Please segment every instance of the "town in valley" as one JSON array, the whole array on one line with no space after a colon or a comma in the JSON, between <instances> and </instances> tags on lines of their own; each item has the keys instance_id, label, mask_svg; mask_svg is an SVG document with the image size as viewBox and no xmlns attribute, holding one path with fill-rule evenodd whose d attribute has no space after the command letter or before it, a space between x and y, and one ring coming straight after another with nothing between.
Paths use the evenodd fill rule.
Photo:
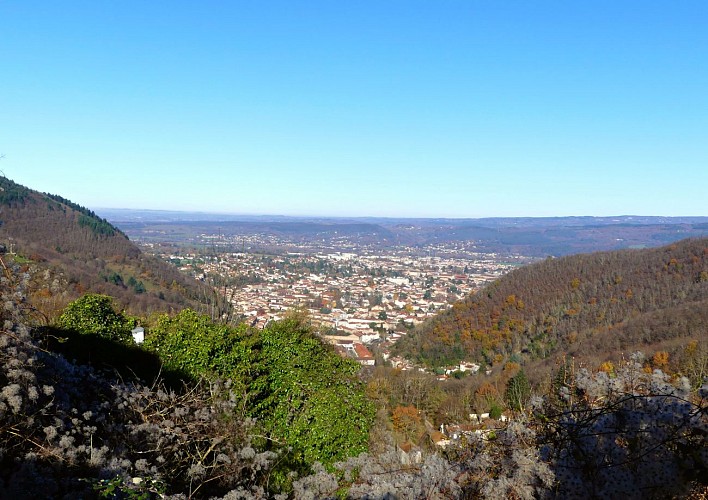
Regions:
<instances>
[{"instance_id":1,"label":"town in valley","mask_svg":"<svg viewBox=\"0 0 708 500\"><path fill-rule=\"evenodd\" d=\"M142 241L144 248L179 267L182 271L210 284L230 303L232 316L260 328L294 310L305 312L320 333L343 355L355 359L363 365L375 365L375 353L388 361L389 347L418 324L448 308L484 285L513 269L534 260L529 257L478 252L472 242L450 242L414 247L401 245L385 247L363 244L345 236L323 240L297 241L268 234L232 235L201 233L179 243ZM389 359L394 366L409 370L413 366L407 359ZM470 362L457 368L463 371L475 371L480 368Z\"/></svg>"}]
</instances>

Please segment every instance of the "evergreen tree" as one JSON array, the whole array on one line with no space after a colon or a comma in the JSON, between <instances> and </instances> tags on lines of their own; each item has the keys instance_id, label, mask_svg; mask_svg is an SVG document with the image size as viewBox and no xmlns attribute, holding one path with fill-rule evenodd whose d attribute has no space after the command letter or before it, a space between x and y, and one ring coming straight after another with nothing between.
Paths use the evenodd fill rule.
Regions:
<instances>
[{"instance_id":1,"label":"evergreen tree","mask_svg":"<svg viewBox=\"0 0 708 500\"><path fill-rule=\"evenodd\" d=\"M513 377L508 381L505 394L505 400L510 408L517 411L522 411L530 396L531 392L531 388L525 372L521 370Z\"/></svg>"}]
</instances>

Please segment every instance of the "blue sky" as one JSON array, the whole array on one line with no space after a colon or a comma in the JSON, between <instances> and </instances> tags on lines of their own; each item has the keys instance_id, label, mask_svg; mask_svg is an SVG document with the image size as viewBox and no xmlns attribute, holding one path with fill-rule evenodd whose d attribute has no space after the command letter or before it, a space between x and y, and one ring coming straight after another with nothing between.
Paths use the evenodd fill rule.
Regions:
<instances>
[{"instance_id":1,"label":"blue sky","mask_svg":"<svg viewBox=\"0 0 708 500\"><path fill-rule=\"evenodd\" d=\"M0 2L0 155L0 169L10 178L32 188L61 195L88 207L173 209L253 214L444 217L605 215L708 215L708 1L695 1L381 1L187 1L53 2L25 0Z\"/></svg>"}]
</instances>

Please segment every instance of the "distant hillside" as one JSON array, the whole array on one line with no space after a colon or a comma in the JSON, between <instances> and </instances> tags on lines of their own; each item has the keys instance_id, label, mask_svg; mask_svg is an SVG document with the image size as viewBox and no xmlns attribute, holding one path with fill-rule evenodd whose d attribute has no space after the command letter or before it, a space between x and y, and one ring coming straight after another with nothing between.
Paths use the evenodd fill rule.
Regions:
<instances>
[{"instance_id":1,"label":"distant hillside","mask_svg":"<svg viewBox=\"0 0 708 500\"><path fill-rule=\"evenodd\" d=\"M572 218L557 218L547 222L541 219L536 224L522 219L517 226L498 226L495 230L485 226L463 225L438 230L430 241L457 241L474 240L479 252L499 252L538 257L557 256L632 248L656 247L690 237L708 237L708 228L705 218L675 218L671 220L667 218L650 218L645 222L638 222L632 217L622 217L614 221L589 217L576 221Z\"/></svg>"},{"instance_id":2,"label":"distant hillside","mask_svg":"<svg viewBox=\"0 0 708 500\"><path fill-rule=\"evenodd\" d=\"M345 238L353 239L363 244L375 244L382 245L391 244L395 237L391 231L378 225L361 222L320 221L291 221L287 222L273 221L196 221L184 220L180 221L125 221L117 222L125 232L134 238L146 242L193 243L201 234L218 234L228 237L259 234L277 237L285 241L295 244L317 241L330 243Z\"/></svg>"},{"instance_id":3,"label":"distant hillside","mask_svg":"<svg viewBox=\"0 0 708 500\"><path fill-rule=\"evenodd\" d=\"M708 339L708 238L684 240L661 248L592 253L547 260L513 271L402 338L396 346L397 353L432 366L451 364L463 359L482 361L490 365L514 358L529 361L541 359L560 352L580 357L599 359L635 349L674 343L680 339Z\"/></svg>"},{"instance_id":4,"label":"distant hillside","mask_svg":"<svg viewBox=\"0 0 708 500\"><path fill-rule=\"evenodd\" d=\"M4 177L0 177L0 248L32 272L34 292L29 297L45 315L51 316L68 301L87 291L107 294L117 298L122 306L135 313L180 309L205 295L197 282L186 277L176 269L155 258L145 255L124 233L91 211L57 195L40 193L20 185Z\"/></svg>"},{"instance_id":5,"label":"distant hillside","mask_svg":"<svg viewBox=\"0 0 708 500\"><path fill-rule=\"evenodd\" d=\"M201 234L241 235L271 235L290 242L311 243L315 240L335 245L342 240L381 249L399 246L420 247L466 243L467 248L482 253L511 254L538 257L556 256L631 248L651 248L688 238L708 238L708 216L667 217L659 216L571 217L522 217L459 219L406 218L371 218L258 216L122 209L100 209L100 214L118 226L136 241L182 243L195 241Z\"/></svg>"}]
</instances>

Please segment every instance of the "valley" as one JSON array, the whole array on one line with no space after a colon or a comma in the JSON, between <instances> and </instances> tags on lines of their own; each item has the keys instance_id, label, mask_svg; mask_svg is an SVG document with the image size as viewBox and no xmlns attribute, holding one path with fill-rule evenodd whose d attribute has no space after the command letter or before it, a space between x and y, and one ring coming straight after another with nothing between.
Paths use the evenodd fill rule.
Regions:
<instances>
[{"instance_id":1,"label":"valley","mask_svg":"<svg viewBox=\"0 0 708 500\"><path fill-rule=\"evenodd\" d=\"M0 494L13 492L16 484L32 492L38 477L62 494L117 491L152 495L164 493L205 498L246 491L253 499L281 493L294 498L329 497L339 490L354 498L381 492L414 497L422 491L448 491L451 498L514 496L523 491L577 497L588 488L625 494L637 486L658 496L704 490L705 460L689 451L705 447L705 378L708 373L708 248L706 238L684 238L660 246L654 220L638 221L621 241L627 247L553 257L537 249L525 254L492 242L511 220L489 220L488 238L464 239L454 230L430 239L430 220L413 222L311 220L266 222L192 221L113 222L58 195L41 194L3 178L0 201L3 320L1 363L0 418L10 432L0 437L3 446L14 451L3 458ZM688 225L700 233L702 222L679 220L670 231L678 238ZM559 221L516 221L543 233ZM671 467L674 473L635 474L642 467ZM622 233L624 226L608 224L605 231ZM606 456L630 457L606 464ZM579 222L563 219L563 228Z\"/></svg>"}]
</instances>

